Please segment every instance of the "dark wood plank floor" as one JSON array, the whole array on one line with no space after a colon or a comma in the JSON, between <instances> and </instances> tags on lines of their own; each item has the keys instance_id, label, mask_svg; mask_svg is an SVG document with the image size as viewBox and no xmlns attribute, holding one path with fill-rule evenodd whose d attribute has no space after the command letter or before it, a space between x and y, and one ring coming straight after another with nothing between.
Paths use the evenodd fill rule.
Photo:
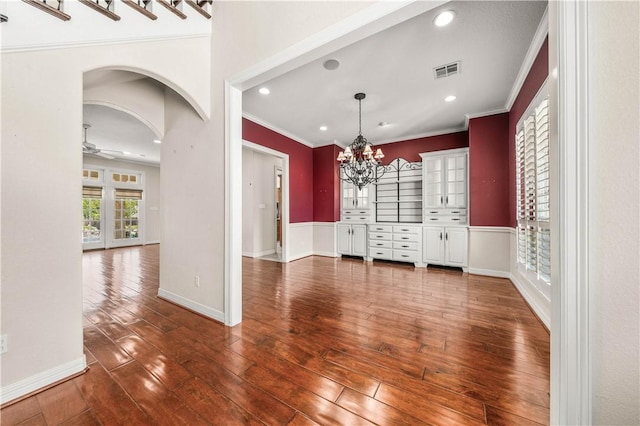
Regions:
<instances>
[{"instance_id":1,"label":"dark wood plank floor","mask_svg":"<svg viewBox=\"0 0 640 426\"><path fill-rule=\"evenodd\" d=\"M231 329L157 298L159 245L84 253L84 345L90 369L85 374L2 409L2 425L26 424L33 425L159 425L238 424L261 425L366 424L501 425L549 424L549 336L508 280L469 275L458 271L434 268L422 269L406 265L348 259L312 257L286 264L244 258L244 322Z\"/></svg>"}]
</instances>

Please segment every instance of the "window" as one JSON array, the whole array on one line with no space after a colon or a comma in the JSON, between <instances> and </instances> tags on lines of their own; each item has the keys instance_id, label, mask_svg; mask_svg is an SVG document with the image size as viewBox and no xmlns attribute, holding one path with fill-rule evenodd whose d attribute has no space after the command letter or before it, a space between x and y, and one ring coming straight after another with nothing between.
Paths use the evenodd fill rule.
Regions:
<instances>
[{"instance_id":1,"label":"window","mask_svg":"<svg viewBox=\"0 0 640 426\"><path fill-rule=\"evenodd\" d=\"M534 103L535 107L530 113L526 113L517 128L515 141L516 147L517 241L517 258L518 266L529 279L550 284L550 209L549 188L550 184L549 171L549 147L548 98Z\"/></svg>"}]
</instances>

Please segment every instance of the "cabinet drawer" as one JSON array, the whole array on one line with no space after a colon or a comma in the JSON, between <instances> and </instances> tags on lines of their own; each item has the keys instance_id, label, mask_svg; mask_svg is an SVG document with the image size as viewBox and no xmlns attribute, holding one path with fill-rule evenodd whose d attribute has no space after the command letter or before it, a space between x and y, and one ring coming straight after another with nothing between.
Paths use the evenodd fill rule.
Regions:
<instances>
[{"instance_id":1,"label":"cabinet drawer","mask_svg":"<svg viewBox=\"0 0 640 426\"><path fill-rule=\"evenodd\" d=\"M420 256L419 252L415 251L397 250L393 250L392 260L410 262L420 262Z\"/></svg>"},{"instance_id":2,"label":"cabinet drawer","mask_svg":"<svg viewBox=\"0 0 640 426\"><path fill-rule=\"evenodd\" d=\"M444 224L467 224L467 216L440 216L438 217L427 217L425 223Z\"/></svg>"},{"instance_id":3,"label":"cabinet drawer","mask_svg":"<svg viewBox=\"0 0 640 426\"><path fill-rule=\"evenodd\" d=\"M392 259L392 254L393 250L388 248L370 248L369 252L369 256L374 258L383 259Z\"/></svg>"},{"instance_id":4,"label":"cabinet drawer","mask_svg":"<svg viewBox=\"0 0 640 426\"><path fill-rule=\"evenodd\" d=\"M391 241L392 239L392 235L391 233L377 232L369 232L369 239L370 241L375 240L386 240Z\"/></svg>"},{"instance_id":5,"label":"cabinet drawer","mask_svg":"<svg viewBox=\"0 0 640 426\"><path fill-rule=\"evenodd\" d=\"M467 216L467 208L453 209L446 209L425 209L425 216L451 216L462 215Z\"/></svg>"},{"instance_id":6,"label":"cabinet drawer","mask_svg":"<svg viewBox=\"0 0 640 426\"><path fill-rule=\"evenodd\" d=\"M401 241L394 241L393 244L393 249L407 250L416 251L419 249L419 243L417 242Z\"/></svg>"},{"instance_id":7,"label":"cabinet drawer","mask_svg":"<svg viewBox=\"0 0 640 426\"><path fill-rule=\"evenodd\" d=\"M369 215L369 210L355 210L349 209L351 210L343 210L342 213L344 215L349 215L353 216L362 215Z\"/></svg>"},{"instance_id":8,"label":"cabinet drawer","mask_svg":"<svg viewBox=\"0 0 640 426\"><path fill-rule=\"evenodd\" d=\"M393 236L393 240L403 242L401 241L408 242L419 242L419 234L400 234L394 233Z\"/></svg>"},{"instance_id":9,"label":"cabinet drawer","mask_svg":"<svg viewBox=\"0 0 640 426\"><path fill-rule=\"evenodd\" d=\"M378 248L392 248L392 241L386 240L371 240L370 238L369 242L369 246L371 250L374 250Z\"/></svg>"},{"instance_id":10,"label":"cabinet drawer","mask_svg":"<svg viewBox=\"0 0 640 426\"><path fill-rule=\"evenodd\" d=\"M345 221L356 221L360 222L362 221L366 221L370 218L367 216L342 216L342 220Z\"/></svg>"},{"instance_id":11,"label":"cabinet drawer","mask_svg":"<svg viewBox=\"0 0 640 426\"><path fill-rule=\"evenodd\" d=\"M369 226L369 230L371 231L380 232L392 232L394 226L388 225L373 224Z\"/></svg>"},{"instance_id":12,"label":"cabinet drawer","mask_svg":"<svg viewBox=\"0 0 640 426\"><path fill-rule=\"evenodd\" d=\"M394 225L396 226L393 226L393 230L394 234L418 234L420 231L420 227L418 226Z\"/></svg>"}]
</instances>

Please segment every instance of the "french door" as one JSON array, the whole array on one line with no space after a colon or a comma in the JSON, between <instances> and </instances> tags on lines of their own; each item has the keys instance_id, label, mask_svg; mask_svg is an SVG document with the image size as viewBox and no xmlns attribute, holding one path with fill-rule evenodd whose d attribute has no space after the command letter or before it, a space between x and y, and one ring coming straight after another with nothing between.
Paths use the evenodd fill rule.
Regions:
<instances>
[{"instance_id":1,"label":"french door","mask_svg":"<svg viewBox=\"0 0 640 426\"><path fill-rule=\"evenodd\" d=\"M86 168L83 172L82 223L82 241L84 250L127 246L143 244L144 204L144 173L137 171L129 171L93 168Z\"/></svg>"}]
</instances>

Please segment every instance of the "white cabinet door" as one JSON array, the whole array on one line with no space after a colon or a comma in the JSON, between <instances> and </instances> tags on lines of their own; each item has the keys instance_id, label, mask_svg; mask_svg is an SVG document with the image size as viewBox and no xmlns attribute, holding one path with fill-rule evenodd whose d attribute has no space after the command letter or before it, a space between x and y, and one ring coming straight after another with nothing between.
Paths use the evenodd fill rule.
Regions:
<instances>
[{"instance_id":1,"label":"white cabinet door","mask_svg":"<svg viewBox=\"0 0 640 426\"><path fill-rule=\"evenodd\" d=\"M366 257L367 245L367 229L366 225L351 225L351 247L352 251L351 254L355 256L361 256Z\"/></svg>"},{"instance_id":2,"label":"white cabinet door","mask_svg":"<svg viewBox=\"0 0 640 426\"><path fill-rule=\"evenodd\" d=\"M444 157L438 156L426 158L423 161L423 192L424 208L438 208L443 207L444 197L443 188L443 169Z\"/></svg>"},{"instance_id":3,"label":"white cabinet door","mask_svg":"<svg viewBox=\"0 0 640 426\"><path fill-rule=\"evenodd\" d=\"M455 266L467 266L468 234L466 228L445 228L445 264Z\"/></svg>"},{"instance_id":4,"label":"white cabinet door","mask_svg":"<svg viewBox=\"0 0 640 426\"><path fill-rule=\"evenodd\" d=\"M351 241L351 225L339 224L337 226L337 250L339 254L343 254L350 255L352 250Z\"/></svg>"},{"instance_id":5,"label":"white cabinet door","mask_svg":"<svg viewBox=\"0 0 640 426\"><path fill-rule=\"evenodd\" d=\"M445 204L447 208L462 208L466 207L467 201L467 153L453 155L446 157L446 171L444 195L445 195Z\"/></svg>"},{"instance_id":6,"label":"white cabinet door","mask_svg":"<svg viewBox=\"0 0 640 426\"><path fill-rule=\"evenodd\" d=\"M444 228L440 227L423 227L423 259L424 263L443 264L444 260Z\"/></svg>"},{"instance_id":7,"label":"white cabinet door","mask_svg":"<svg viewBox=\"0 0 640 426\"><path fill-rule=\"evenodd\" d=\"M355 191L357 188L352 183L348 182L342 181L341 190L342 188L342 200L341 205L342 209L352 209L356 207L356 201L355 203L356 197Z\"/></svg>"}]
</instances>

